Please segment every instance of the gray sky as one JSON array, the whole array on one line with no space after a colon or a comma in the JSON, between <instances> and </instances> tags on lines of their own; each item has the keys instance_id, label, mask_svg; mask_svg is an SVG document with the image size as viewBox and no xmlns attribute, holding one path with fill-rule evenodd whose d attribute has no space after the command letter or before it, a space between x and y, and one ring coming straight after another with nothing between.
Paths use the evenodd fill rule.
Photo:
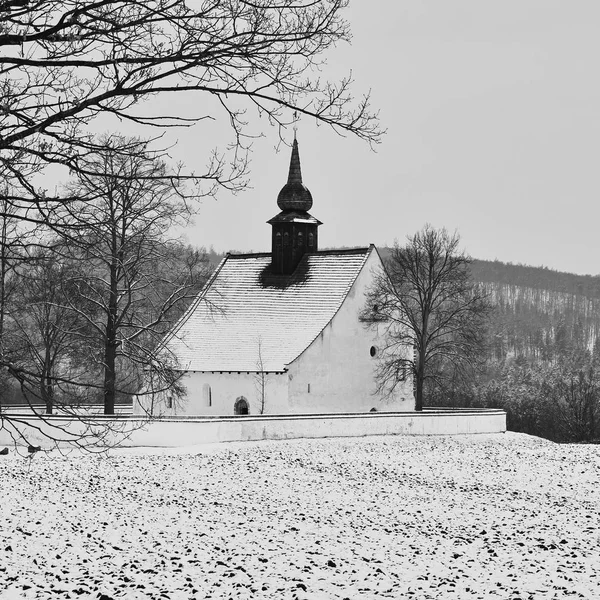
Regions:
<instances>
[{"instance_id":1,"label":"gray sky","mask_svg":"<svg viewBox=\"0 0 600 600\"><path fill-rule=\"evenodd\" d=\"M599 178L600 91L598 61L600 54L600 3L596 0L505 0L498 2L475 0L353 1L347 13L354 35L352 46L342 45L327 58L333 73L345 74L352 68L357 95L371 88L373 101L388 132L376 153L356 139L342 137L303 118L298 131L303 177L315 200L311 213L324 223L320 229L320 246L388 245L420 229L426 222L460 232L465 249L474 257L545 266L578 273L600 274ZM256 141L252 167L251 190L235 198L223 193L217 201L205 200L195 226L188 232L188 241L222 250L261 251L270 249L270 227L264 223L278 212L276 198L287 177L290 148L275 149L278 134L264 123L265 138ZM202 124L179 134L176 155L200 171L206 159L205 142L219 139L224 124Z\"/></svg>"}]
</instances>

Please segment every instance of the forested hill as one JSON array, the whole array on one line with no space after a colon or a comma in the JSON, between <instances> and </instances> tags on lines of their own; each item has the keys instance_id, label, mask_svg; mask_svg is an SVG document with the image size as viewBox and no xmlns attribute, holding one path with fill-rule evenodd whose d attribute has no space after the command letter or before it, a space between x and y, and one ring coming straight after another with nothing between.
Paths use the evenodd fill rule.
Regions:
<instances>
[{"instance_id":1,"label":"forested hill","mask_svg":"<svg viewBox=\"0 0 600 600\"><path fill-rule=\"evenodd\" d=\"M473 279L484 286L489 293L496 310L492 318L491 339L489 358L497 360L520 356L546 361L575 349L592 351L600 332L600 277L579 275L555 271L547 268L508 264L497 261L474 260L472 267Z\"/></svg>"},{"instance_id":2,"label":"forested hill","mask_svg":"<svg viewBox=\"0 0 600 600\"><path fill-rule=\"evenodd\" d=\"M483 371L466 383L454 383L432 394L432 402L439 404L454 403L458 405L502 407L506 410L510 429L565 442L599 440L600 431L600 277L559 272L547 268L508 264L497 261L475 260L471 266L474 280L484 286L496 308L491 317L488 339L487 358Z\"/></svg>"},{"instance_id":3,"label":"forested hill","mask_svg":"<svg viewBox=\"0 0 600 600\"><path fill-rule=\"evenodd\" d=\"M556 271L545 267L535 267L524 265L482 260L475 259L472 264L472 271L473 277L477 282L503 284L526 287L555 292L559 292L591 298L600 299L600 276L582 275Z\"/></svg>"},{"instance_id":4,"label":"forested hill","mask_svg":"<svg viewBox=\"0 0 600 600\"><path fill-rule=\"evenodd\" d=\"M507 284L513 286L519 286L554 292L560 292L574 295L585 296L589 298L600 299L600 275L581 275L553 270L546 267L537 267L519 264L506 263L496 260L492 261L473 259L471 267L474 280L481 283ZM384 260L389 258L392 249L385 247L378 247L378 251Z\"/></svg>"}]
</instances>

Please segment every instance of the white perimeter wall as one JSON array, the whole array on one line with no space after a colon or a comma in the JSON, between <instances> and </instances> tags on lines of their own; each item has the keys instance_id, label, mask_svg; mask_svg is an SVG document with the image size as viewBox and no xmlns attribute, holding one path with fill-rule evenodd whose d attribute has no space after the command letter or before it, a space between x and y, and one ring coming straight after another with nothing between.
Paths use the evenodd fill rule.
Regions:
<instances>
[{"instance_id":1,"label":"white perimeter wall","mask_svg":"<svg viewBox=\"0 0 600 600\"><path fill-rule=\"evenodd\" d=\"M123 446L178 447L220 442L271 439L316 438L399 434L404 435L423 435L497 433L506 431L506 412L499 410L488 410L474 411L463 410L438 412L428 411L421 413L385 413L330 415L247 416L212 419L208 418L184 419L170 418L146 422L127 419L115 421L105 420L111 427L115 422L120 433L104 438L107 445L118 443ZM20 415L19 427L26 435L27 442L47 447L51 445L41 432L48 431L57 436L59 432L70 431L74 437L83 424L79 421L67 421L60 417L51 417L44 421ZM13 443L11 423L6 420L0 430L0 444L7 446ZM98 419L93 427L98 433L102 434L102 419Z\"/></svg>"},{"instance_id":2,"label":"white perimeter wall","mask_svg":"<svg viewBox=\"0 0 600 600\"><path fill-rule=\"evenodd\" d=\"M381 349L383 343L377 331L368 327L358 317L365 304L365 292L371 284L375 272L382 267L378 252L372 252L337 314L310 346L295 360L289 365L289 413L316 413L368 412L372 407L380 411L414 411L414 398L411 377L397 387L393 396L388 398L375 394L375 372L377 357L370 357L371 346Z\"/></svg>"}]
</instances>

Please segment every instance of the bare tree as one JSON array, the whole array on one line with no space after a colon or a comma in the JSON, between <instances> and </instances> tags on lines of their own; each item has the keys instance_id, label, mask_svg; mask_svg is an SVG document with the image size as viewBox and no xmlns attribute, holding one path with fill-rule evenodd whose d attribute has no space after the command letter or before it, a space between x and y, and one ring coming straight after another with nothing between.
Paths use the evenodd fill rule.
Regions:
<instances>
[{"instance_id":1,"label":"bare tree","mask_svg":"<svg viewBox=\"0 0 600 600\"><path fill-rule=\"evenodd\" d=\"M89 373L92 366L86 361L85 340L78 331L84 323L67 306L66 298L74 302L74 291L69 282L76 278L73 270L83 265L58 259L58 254L49 250L38 249L20 262L10 281L15 290L9 300L3 337L3 367L9 377L9 389L16 404L0 407L0 435L4 440L11 439L16 445L46 448L60 447L66 442L90 451L101 450L119 443L143 424L103 420L92 412L86 412L89 402L102 391L99 385L90 384Z\"/></svg>"},{"instance_id":2,"label":"bare tree","mask_svg":"<svg viewBox=\"0 0 600 600\"><path fill-rule=\"evenodd\" d=\"M373 284L368 293L363 319L372 325L385 328L386 345L380 355L377 377L379 391L391 392L411 372L415 383L415 410L422 411L424 383L427 379L444 377L444 365L449 363L456 365L476 361L483 341L484 327L490 308L485 296L471 281L469 266L471 259L458 249L460 240L458 234L451 235L445 229L437 230L427 224L422 230L408 238L405 246L394 245L385 270L375 275ZM408 352L407 348L414 348L414 357Z\"/></svg>"},{"instance_id":3,"label":"bare tree","mask_svg":"<svg viewBox=\"0 0 600 600\"><path fill-rule=\"evenodd\" d=\"M69 195L76 199L54 210L53 205L41 212L47 222L59 221L64 246L54 249L69 259L86 265L85 273L81 271L70 279L73 301L67 301L68 307L78 319L86 321L84 336L103 373L104 413L113 414L118 393L135 394L141 383L141 369L146 368L162 373L165 367L156 351L158 341L179 315L179 307L196 294L206 275L206 264L199 252L189 252L181 243L167 237L174 226L186 224L192 212L183 200L181 183L160 158L148 150L146 142L113 136L104 139L102 151L86 158L85 167L69 185ZM126 145L129 151L124 154L119 150ZM171 377L166 377L164 385L171 384Z\"/></svg>"},{"instance_id":4,"label":"bare tree","mask_svg":"<svg viewBox=\"0 0 600 600\"><path fill-rule=\"evenodd\" d=\"M11 302L14 292L16 279L15 274L15 267L22 259L22 247L19 241L20 236L19 223L15 216L15 208L8 203L6 198L9 187L7 182L4 187L5 193L0 199L0 324L0 364L5 365L7 359L5 339L6 335L5 331ZM7 388L7 372L3 368L0 374L0 406Z\"/></svg>"},{"instance_id":5,"label":"bare tree","mask_svg":"<svg viewBox=\"0 0 600 600\"><path fill-rule=\"evenodd\" d=\"M29 270L29 263L37 261L36 254L39 250L37 243L39 228L27 223L22 219L26 214L7 199L13 185L0 179L0 248L0 405L19 395L15 388L15 384L7 368L19 355L21 349L14 345L14 337L16 320L14 315L25 305L21 277L25 270Z\"/></svg>"},{"instance_id":6,"label":"bare tree","mask_svg":"<svg viewBox=\"0 0 600 600\"><path fill-rule=\"evenodd\" d=\"M222 119L231 126L230 152L213 153L207 160L206 171L196 176L208 183L209 192L221 186L237 190L245 186L246 152L250 142L259 132L252 130L249 109L277 127L286 127L294 112L315 118L342 133L349 132L372 143L379 141L381 133L375 116L370 112L368 95L357 101L352 98L350 76L333 85L316 77L324 53L339 42L350 40L349 24L341 17L348 0L285 1L205 0L194 3L194 9L185 0L97 0L92 2L85 0L0 0L0 175L14 180L16 188L9 198L13 203L36 203L40 200L62 202L62 196L39 191L33 176L49 165L63 165L74 171L86 168L86 156L99 148L89 126L101 114L144 127L188 126L206 120ZM203 99L195 103L196 113L190 116L180 113L172 101L166 114L145 113L143 101L152 96L199 93Z\"/></svg>"},{"instance_id":7,"label":"bare tree","mask_svg":"<svg viewBox=\"0 0 600 600\"><path fill-rule=\"evenodd\" d=\"M76 354L76 321L70 311L64 306L68 293L63 284L73 276L68 265L58 262L50 252L38 252L20 271L17 286L18 299L11 312L11 330L6 339L10 346L11 360L11 372L18 381L25 397L30 405L40 401L44 404L46 414L52 414L56 403L63 406L73 404L71 394L66 402L64 390L60 391L61 385L70 374L70 358Z\"/></svg>"}]
</instances>

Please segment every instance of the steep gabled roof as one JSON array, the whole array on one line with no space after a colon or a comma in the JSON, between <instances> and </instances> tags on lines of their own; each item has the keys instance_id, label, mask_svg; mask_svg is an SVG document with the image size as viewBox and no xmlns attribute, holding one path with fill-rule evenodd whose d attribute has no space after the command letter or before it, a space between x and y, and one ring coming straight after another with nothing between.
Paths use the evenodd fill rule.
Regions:
<instances>
[{"instance_id":1,"label":"steep gabled roof","mask_svg":"<svg viewBox=\"0 0 600 600\"><path fill-rule=\"evenodd\" d=\"M271 254L227 255L204 289L165 340L164 345L177 357L180 369L195 371L259 371L280 372L309 346L336 314L374 247L365 248L321 251L305 254L293 274L288 276L270 274Z\"/></svg>"}]
</instances>

